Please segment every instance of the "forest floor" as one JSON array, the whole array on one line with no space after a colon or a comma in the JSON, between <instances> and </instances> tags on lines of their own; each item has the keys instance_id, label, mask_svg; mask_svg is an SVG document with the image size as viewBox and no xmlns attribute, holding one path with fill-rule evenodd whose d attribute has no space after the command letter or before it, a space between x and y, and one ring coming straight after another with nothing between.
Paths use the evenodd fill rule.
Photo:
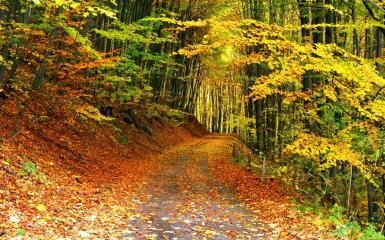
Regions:
<instances>
[{"instance_id":1,"label":"forest floor","mask_svg":"<svg viewBox=\"0 0 385 240\"><path fill-rule=\"evenodd\" d=\"M283 185L278 179L272 178L260 182L259 177L231 160L232 144L240 141L232 135L209 135L191 116L181 123L171 123L164 120L142 120L150 134L135 126L119 123L120 132L113 131L111 125L92 121L84 122L58 102L47 114L36 117L36 112L42 112L47 106L33 106L22 122L19 134L12 140L0 142L0 239L276 239L327 239L327 227L314 224L317 216L295 210ZM17 112L12 104L0 108L0 137L6 137L12 129ZM117 141L123 134L126 138L124 143Z\"/></svg>"},{"instance_id":2,"label":"forest floor","mask_svg":"<svg viewBox=\"0 0 385 240\"><path fill-rule=\"evenodd\" d=\"M90 193L78 186L69 186L75 196L65 195L65 186L55 186L56 191L62 190L64 194L49 193L48 200L54 195L63 196L60 206L55 198L54 202L47 202L41 192L29 193L37 195L37 199L28 201L35 207L35 212L26 211L26 207L19 206L21 199L6 203L2 202L2 210L8 213L8 224L3 222L2 226L11 229L17 225L19 229L29 230L23 235L28 239L69 239L73 238L94 239L243 239L320 239L325 229L318 228L310 223L314 216L301 213L293 209L288 198L283 193L282 186L278 180L269 180L262 182L254 175L231 161L231 144L237 140L233 136L219 135L210 135L202 137L195 138L164 151L156 163L151 159L141 159L142 167L138 166L135 172L129 172L121 177L116 176L116 183L103 186L103 193L97 188L87 188ZM157 169L150 175L144 173L146 168L149 171ZM131 175L139 174L135 184Z\"/></svg>"},{"instance_id":3,"label":"forest floor","mask_svg":"<svg viewBox=\"0 0 385 240\"><path fill-rule=\"evenodd\" d=\"M301 214L293 209L286 196L284 196L282 186L278 180L269 180L262 182L252 173L247 171L230 160L232 143L237 141L234 137L227 135L208 135L170 149L163 153L161 164L162 168L158 175L148 181L145 187L136 193L133 208L123 238L132 239L313 239L328 238L323 234L323 229L309 223L314 216Z\"/></svg>"}]
</instances>

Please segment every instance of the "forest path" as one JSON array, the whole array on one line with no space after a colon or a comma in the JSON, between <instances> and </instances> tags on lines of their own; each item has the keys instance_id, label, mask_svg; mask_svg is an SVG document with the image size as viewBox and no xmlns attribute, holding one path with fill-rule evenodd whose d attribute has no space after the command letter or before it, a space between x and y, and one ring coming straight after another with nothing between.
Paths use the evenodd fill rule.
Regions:
<instances>
[{"instance_id":1,"label":"forest path","mask_svg":"<svg viewBox=\"0 0 385 240\"><path fill-rule=\"evenodd\" d=\"M146 187L139 191L133 201L136 209L129 219L128 229L121 239L269 239L268 235L258 217L258 210L249 209L236 195L235 190L225 186L212 172L217 158L229 157L231 150L231 144L235 140L229 136L218 135L204 137L176 147L166 152L162 161L163 169L156 178L149 181Z\"/></svg>"}]
</instances>

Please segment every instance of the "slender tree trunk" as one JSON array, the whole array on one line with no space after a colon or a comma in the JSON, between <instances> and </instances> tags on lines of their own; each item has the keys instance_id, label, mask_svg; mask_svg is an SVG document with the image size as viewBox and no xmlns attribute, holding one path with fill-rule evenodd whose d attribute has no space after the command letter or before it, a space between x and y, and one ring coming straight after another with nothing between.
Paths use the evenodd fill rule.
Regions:
<instances>
[{"instance_id":1,"label":"slender tree trunk","mask_svg":"<svg viewBox=\"0 0 385 240\"><path fill-rule=\"evenodd\" d=\"M327 26L325 30L325 43L328 44L335 43L335 42L334 35L335 37L334 30L335 28L330 26ZM329 25L334 24L334 15L333 11L329 8L327 8L325 16L325 23ZM332 5L332 0L325 0L325 4L330 5Z\"/></svg>"},{"instance_id":2,"label":"slender tree trunk","mask_svg":"<svg viewBox=\"0 0 385 240\"><path fill-rule=\"evenodd\" d=\"M42 62L39 67L33 83L31 87L35 90L39 90L41 88L46 70L46 66L48 62L48 59L50 55L50 50L52 47L54 43L54 41L58 33L58 28L59 27L55 26L50 34L49 41L48 39L47 49L44 54ZM58 16L63 12L63 8L64 7L60 6L57 11L56 17L57 16Z\"/></svg>"},{"instance_id":3,"label":"slender tree trunk","mask_svg":"<svg viewBox=\"0 0 385 240\"><path fill-rule=\"evenodd\" d=\"M357 29L358 28L354 27L353 39L354 45L354 52L358 57L361 54L360 43ZM357 20L356 7L356 0L351 0L352 16L353 24L356 24Z\"/></svg>"}]
</instances>

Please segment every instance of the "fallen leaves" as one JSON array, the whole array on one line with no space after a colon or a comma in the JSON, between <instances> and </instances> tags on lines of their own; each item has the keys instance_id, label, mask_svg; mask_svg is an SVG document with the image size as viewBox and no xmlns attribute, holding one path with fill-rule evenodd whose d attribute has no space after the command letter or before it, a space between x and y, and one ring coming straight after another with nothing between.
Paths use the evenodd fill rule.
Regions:
<instances>
[{"instance_id":1,"label":"fallen leaves","mask_svg":"<svg viewBox=\"0 0 385 240\"><path fill-rule=\"evenodd\" d=\"M129 219L128 227L130 231L129 238L138 239L155 234L160 238L171 239L179 239L183 238L202 239L222 238L263 239L266 233L259 222L258 216L251 211L247 210L243 204L239 202L230 189L224 188L220 182L212 176L208 163L208 155L213 155L217 153L206 152L206 145L210 145L212 138L208 137L194 140L164 152L161 162L162 167L158 176L151 180L148 187L139 191L139 195L147 197L139 201L135 201L137 215Z\"/></svg>"},{"instance_id":2,"label":"fallen leaves","mask_svg":"<svg viewBox=\"0 0 385 240\"><path fill-rule=\"evenodd\" d=\"M160 155L159 150L140 135L132 135L133 142L125 146L110 141L109 132L98 129L98 135L87 134L88 130L80 129L81 136L58 136L58 127L53 123L51 129L45 128L37 132L32 130L22 134L18 145L6 144L0 150L0 235L7 237L23 236L32 239L41 238L89 238L114 239L124 237L144 237L155 239L162 237L170 239L183 236L201 239L217 238L262 239L268 236L292 239L310 236L316 231L296 214L282 193L281 184L276 179L266 183L260 182L255 176L230 162L229 147L234 139L228 136L207 136L202 138L194 137L187 131L180 128L154 125L154 132L158 139L171 146ZM71 144L63 145L60 139L69 139ZM25 168L25 176L20 179L20 171ZM297 230L296 225L303 227L303 231ZM51 142L54 138L59 140L56 144Z\"/></svg>"},{"instance_id":3,"label":"fallen leaves","mask_svg":"<svg viewBox=\"0 0 385 240\"><path fill-rule=\"evenodd\" d=\"M43 204L38 204L40 205L36 206L36 209L41 212L45 212L47 209L45 205Z\"/></svg>"},{"instance_id":4,"label":"fallen leaves","mask_svg":"<svg viewBox=\"0 0 385 240\"><path fill-rule=\"evenodd\" d=\"M222 136L212 142L208 148L215 148L218 154L209 156L210 167L217 179L219 179L228 187L235 190L239 198L247 204L248 208L252 209L260 218L264 223L265 228L269 230L274 238L283 239L318 239L321 237L325 239L332 239L328 234L327 229L320 228L311 223L316 217L311 215L305 216L294 209L291 205L288 197L284 192L283 186L278 179L272 179L262 182L252 173L245 170L241 166L230 161L231 157L231 141L225 141L226 137Z\"/></svg>"},{"instance_id":5,"label":"fallen leaves","mask_svg":"<svg viewBox=\"0 0 385 240\"><path fill-rule=\"evenodd\" d=\"M135 141L125 146L109 140L109 136L115 134L108 127L92 123L85 125L77 123L75 133L67 130L66 121L59 121L49 118L46 125L42 125L35 129L32 124L30 131L23 131L13 143L0 143L0 234L6 239L22 236L28 239L56 239L91 238L112 239L121 237L126 230L128 218L134 214L133 191L146 186L151 178L159 172L159 146L136 130L126 129L127 135ZM162 128L163 132L153 132L158 140L172 145L184 138L188 140L193 136L188 130L163 123ZM10 118L0 117L0 126L8 126ZM72 144L63 144L62 139L66 139ZM23 168L24 176L20 174ZM63 118L72 116L60 116ZM155 122L154 128L158 128Z\"/></svg>"}]
</instances>

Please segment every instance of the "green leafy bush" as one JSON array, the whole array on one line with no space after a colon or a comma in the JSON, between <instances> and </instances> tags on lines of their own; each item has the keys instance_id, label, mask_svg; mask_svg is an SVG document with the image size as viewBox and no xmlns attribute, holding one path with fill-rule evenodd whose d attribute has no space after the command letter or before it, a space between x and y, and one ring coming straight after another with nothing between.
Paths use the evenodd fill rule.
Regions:
<instances>
[{"instance_id":1,"label":"green leafy bush","mask_svg":"<svg viewBox=\"0 0 385 240\"><path fill-rule=\"evenodd\" d=\"M363 232L362 236L359 237L359 240L385 240L385 236L381 233L377 231L374 225L370 224L370 225L366 227L366 228Z\"/></svg>"},{"instance_id":2,"label":"green leafy bush","mask_svg":"<svg viewBox=\"0 0 385 240\"><path fill-rule=\"evenodd\" d=\"M31 161L27 161L25 162L24 162L20 171L21 178L22 177L23 177L27 175L27 174L32 175L36 174L37 170L37 165Z\"/></svg>"}]
</instances>

